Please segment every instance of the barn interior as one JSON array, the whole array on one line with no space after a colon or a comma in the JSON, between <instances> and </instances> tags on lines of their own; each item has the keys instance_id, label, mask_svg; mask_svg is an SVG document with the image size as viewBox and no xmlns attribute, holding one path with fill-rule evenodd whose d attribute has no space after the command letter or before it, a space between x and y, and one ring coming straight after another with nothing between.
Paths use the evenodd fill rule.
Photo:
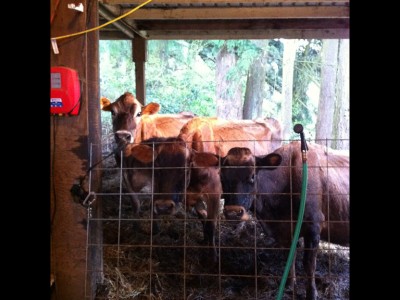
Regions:
<instances>
[{"instance_id":1,"label":"barn interior","mask_svg":"<svg viewBox=\"0 0 400 300\"><path fill-rule=\"evenodd\" d=\"M151 1L117 0L92 0L82 1L83 11L68 7L69 1L51 0L51 36L56 45L50 49L51 66L67 66L78 71L81 87L80 114L72 116L51 115L51 235L51 299L271 299L275 297L283 271L286 254L271 249L255 217L241 226L220 219L217 239L220 251L219 269L211 270L204 265L205 257L201 250L201 224L197 218L182 212L175 218L163 218L162 231L157 237L149 235L151 219L149 213L148 198L143 197L144 214L139 221L132 217L130 205L122 186L122 179L111 155L104 160L112 146L103 144L99 102L99 54L98 43L100 39L116 40L120 39L131 40L136 71L136 97L146 105L146 41L154 39L257 39L290 38L349 39L349 0L333 1L270 0L240 1L205 0ZM322 299L349 299L349 264L348 249L322 244L319 258L317 286ZM299 299L305 296L305 280L300 260L297 266L300 285L295 291L288 291L282 299ZM78 198L71 193L71 188L79 185L91 193ZM68 35L96 27L100 29L74 36ZM88 171L91 166L100 161L103 163Z\"/></svg>"}]
</instances>

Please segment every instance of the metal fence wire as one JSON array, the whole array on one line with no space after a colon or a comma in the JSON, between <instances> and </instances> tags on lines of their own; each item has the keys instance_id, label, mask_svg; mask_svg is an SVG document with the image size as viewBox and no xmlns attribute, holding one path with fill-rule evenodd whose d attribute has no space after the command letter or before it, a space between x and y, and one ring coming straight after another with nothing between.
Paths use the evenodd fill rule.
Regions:
<instances>
[{"instance_id":1,"label":"metal fence wire","mask_svg":"<svg viewBox=\"0 0 400 300\"><path fill-rule=\"evenodd\" d=\"M95 195L96 201L101 201L102 211L101 215L95 215L88 204L87 241L87 258L91 257L94 253L102 253L102 264L96 265L87 264L85 299L232 299L275 299L284 270L289 248L283 248L276 244L274 240L264 232L254 211L250 211L250 218L246 221L237 221L227 220L222 213L224 202L221 198L215 236L217 255L217 263L210 263L208 247L203 241L203 226L197 215L186 210L183 203L177 207L177 213L173 216L152 217L152 188L143 189L139 195L141 210L139 215L133 214L130 197L123 180L123 168L118 166L113 156L110 156L92 170L102 172L102 191L88 191ZM349 299L350 280L349 271L349 248L320 240L315 276L319 299ZM306 273L302 264L304 251L303 239L299 239L295 261L297 283L294 288L286 287L283 299L305 299L307 284ZM93 148L100 147L105 158L113 147L102 145L92 145ZM94 289L90 287L92 277L101 278ZM156 221L160 222L159 232L153 234L153 225ZM95 231L101 230L102 239L94 238ZM293 229L297 220L277 220L293 222Z\"/></svg>"}]
</instances>

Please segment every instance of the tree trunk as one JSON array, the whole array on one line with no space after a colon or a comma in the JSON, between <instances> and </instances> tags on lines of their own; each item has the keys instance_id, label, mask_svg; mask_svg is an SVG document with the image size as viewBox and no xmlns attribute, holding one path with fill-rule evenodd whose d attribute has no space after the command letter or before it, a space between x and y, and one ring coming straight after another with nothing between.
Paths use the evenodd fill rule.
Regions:
<instances>
[{"instance_id":1,"label":"tree trunk","mask_svg":"<svg viewBox=\"0 0 400 300\"><path fill-rule=\"evenodd\" d=\"M335 94L335 89L337 74L337 63L338 43L338 39L328 39L323 41L322 52L321 82L316 129L316 143L326 145L330 147L333 136L333 119L336 95Z\"/></svg>"},{"instance_id":2,"label":"tree trunk","mask_svg":"<svg viewBox=\"0 0 400 300\"><path fill-rule=\"evenodd\" d=\"M335 139L332 143L332 148L339 149L349 149L349 39L341 39L339 40L338 61L338 69L337 76L336 93L337 99L335 109L333 136Z\"/></svg>"},{"instance_id":3,"label":"tree trunk","mask_svg":"<svg viewBox=\"0 0 400 300\"><path fill-rule=\"evenodd\" d=\"M290 139L293 133L292 118L292 105L293 85L294 63L296 55L297 43L297 39L287 39L283 40L284 46L283 59L282 82L283 103L282 104L282 118L281 116L282 124L282 129L283 139Z\"/></svg>"},{"instance_id":4,"label":"tree trunk","mask_svg":"<svg viewBox=\"0 0 400 300\"><path fill-rule=\"evenodd\" d=\"M239 79L231 78L228 77L229 71L235 66L237 61L236 57L234 53L229 53L227 48L225 43L217 56L216 67L216 88L217 116L221 118L228 119L242 119L242 91Z\"/></svg>"},{"instance_id":5,"label":"tree trunk","mask_svg":"<svg viewBox=\"0 0 400 300\"><path fill-rule=\"evenodd\" d=\"M263 99L265 98L266 72L266 67L264 51L260 56L255 59L250 67L247 78L245 94L243 109L243 119L255 119L259 117L262 118L262 109Z\"/></svg>"}]
</instances>

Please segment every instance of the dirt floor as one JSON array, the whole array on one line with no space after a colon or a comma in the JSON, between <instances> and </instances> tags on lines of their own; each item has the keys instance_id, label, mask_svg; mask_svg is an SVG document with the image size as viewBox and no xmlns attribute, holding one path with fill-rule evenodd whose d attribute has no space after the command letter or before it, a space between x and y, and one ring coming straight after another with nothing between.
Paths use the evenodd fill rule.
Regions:
<instances>
[{"instance_id":1,"label":"dirt floor","mask_svg":"<svg viewBox=\"0 0 400 300\"><path fill-rule=\"evenodd\" d=\"M160 232L152 235L152 225L149 196L145 194L141 197L142 205L140 217L133 217L129 197L119 192L126 192L121 183L120 170L115 167L115 160L111 157L104 162L103 191L102 201L103 211L103 227L104 283L98 287L96 299L186 299L191 300L210 299L275 299L277 294L286 263L288 252L274 247L271 239L267 238L255 218L241 223L226 221L221 213L217 226L218 263L214 264L207 259L207 248L203 243L202 223L195 216L181 208L175 217L164 217L160 222ZM321 242L317 260L316 282L320 299L349 299L349 248ZM303 253L300 239L297 251L296 268L297 284L294 290L286 288L283 299L305 299L305 289L306 283L302 259Z\"/></svg>"}]
</instances>

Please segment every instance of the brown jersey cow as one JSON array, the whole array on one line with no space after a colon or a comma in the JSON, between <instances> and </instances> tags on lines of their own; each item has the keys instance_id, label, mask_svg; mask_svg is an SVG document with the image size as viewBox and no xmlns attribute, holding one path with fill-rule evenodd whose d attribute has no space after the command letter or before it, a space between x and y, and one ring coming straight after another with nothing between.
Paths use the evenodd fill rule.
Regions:
<instances>
[{"instance_id":1,"label":"brown jersey cow","mask_svg":"<svg viewBox=\"0 0 400 300\"><path fill-rule=\"evenodd\" d=\"M155 137L176 137L179 133L182 126L194 116L190 113L172 114L157 114L160 109L160 104L152 102L144 106L135 98L133 94L126 92L118 98L115 102L111 103L109 99L102 97L100 101L102 111L110 111L112 115L112 122L113 130L117 144L121 142L124 143L139 143L143 140Z\"/></svg>"},{"instance_id":2,"label":"brown jersey cow","mask_svg":"<svg viewBox=\"0 0 400 300\"><path fill-rule=\"evenodd\" d=\"M225 156L230 148L237 147L246 147L252 150L257 155L270 152L281 146L282 139L281 128L279 122L272 118L252 120L228 120L212 117L194 117L183 126L180 132L179 137L186 141L190 147L201 152L209 152L214 153L220 156Z\"/></svg>"},{"instance_id":3,"label":"brown jersey cow","mask_svg":"<svg viewBox=\"0 0 400 300\"><path fill-rule=\"evenodd\" d=\"M221 167L221 180L223 188L223 196L225 200L224 213L227 219L247 220L248 216L247 212L253 203L256 216L265 231L273 236L280 246L290 248L299 209L302 184L302 156L299 142L292 142L265 156L254 156L248 148L232 148L223 159ZM317 291L315 283L315 275L317 251L320 239L333 243L347 246L349 242L349 156L316 144L309 144L307 156L308 168L308 176L307 193L303 223L301 229L300 236L304 237L304 258L303 262L307 277L306 299L317 300ZM292 264L290 285L295 284L295 264Z\"/></svg>"}]
</instances>

